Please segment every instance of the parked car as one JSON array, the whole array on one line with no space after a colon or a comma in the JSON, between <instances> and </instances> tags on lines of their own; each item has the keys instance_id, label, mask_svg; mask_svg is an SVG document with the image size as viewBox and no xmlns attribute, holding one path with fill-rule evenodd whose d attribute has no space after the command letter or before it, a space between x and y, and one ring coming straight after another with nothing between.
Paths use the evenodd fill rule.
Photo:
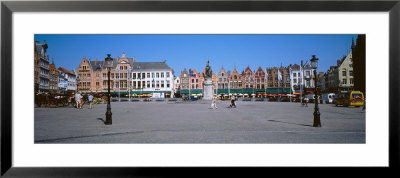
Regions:
<instances>
[{"instance_id":1,"label":"parked car","mask_svg":"<svg viewBox=\"0 0 400 178\"><path fill-rule=\"evenodd\" d=\"M336 106L340 106L339 105L347 107L350 106L354 106L359 107L364 105L364 97L362 92L358 91L352 91L349 93L340 93L336 99Z\"/></svg>"}]
</instances>

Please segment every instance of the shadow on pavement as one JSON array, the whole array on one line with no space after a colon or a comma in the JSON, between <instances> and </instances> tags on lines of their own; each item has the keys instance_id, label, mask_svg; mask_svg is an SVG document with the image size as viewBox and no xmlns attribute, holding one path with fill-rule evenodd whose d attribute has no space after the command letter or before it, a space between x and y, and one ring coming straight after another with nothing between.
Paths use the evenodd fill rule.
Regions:
<instances>
[{"instance_id":1,"label":"shadow on pavement","mask_svg":"<svg viewBox=\"0 0 400 178\"><path fill-rule=\"evenodd\" d=\"M97 120L102 121L104 124L105 120L102 118L97 118Z\"/></svg>"},{"instance_id":2,"label":"shadow on pavement","mask_svg":"<svg viewBox=\"0 0 400 178\"><path fill-rule=\"evenodd\" d=\"M276 122L290 124L304 126L312 127L312 125L303 124L293 123L280 121L274 120L267 120L271 122Z\"/></svg>"}]
</instances>

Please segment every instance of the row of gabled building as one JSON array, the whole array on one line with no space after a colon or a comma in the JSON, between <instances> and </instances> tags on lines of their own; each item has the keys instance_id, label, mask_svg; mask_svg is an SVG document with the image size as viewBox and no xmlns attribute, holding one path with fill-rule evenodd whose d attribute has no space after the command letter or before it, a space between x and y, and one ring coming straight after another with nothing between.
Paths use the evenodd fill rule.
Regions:
<instances>
[{"instance_id":1,"label":"row of gabled building","mask_svg":"<svg viewBox=\"0 0 400 178\"><path fill-rule=\"evenodd\" d=\"M222 66L217 75L214 72L212 78L214 84L215 93L222 95L229 95L234 94L246 96L256 96L260 97L265 96L298 96L302 94L314 93L315 84L314 83L314 71L309 60L284 67L272 67L263 69L260 65L257 70L252 70L249 66L239 73L235 65L232 71L226 71ZM322 93L337 93L343 91L359 90L365 94L365 35L358 35L357 40L357 46L352 40L351 48L351 52L336 61L336 64L330 67L327 72L319 72L316 77L318 78L317 85ZM180 95L201 95L203 87L202 84L204 80L203 76L204 70L200 73L195 69L184 69L181 73L180 78L181 82L179 86Z\"/></svg>"},{"instance_id":2,"label":"row of gabled building","mask_svg":"<svg viewBox=\"0 0 400 178\"><path fill-rule=\"evenodd\" d=\"M222 66L217 75L213 73L212 78L214 85L215 93L219 95L239 95L244 97L249 96L265 97L268 96L285 96L293 94L296 94L296 87L302 85L304 86L303 91L312 92L312 88L314 88L313 70L308 60L306 63L298 65L296 64L285 67L281 66L279 67L272 67L263 69L260 65L257 70L252 70L249 66L239 73L235 65L232 71L226 70ZM204 76L203 78L204 69L201 74L194 69L185 69L181 72L180 79L181 80L180 87L180 95L201 95L203 87ZM309 77L310 80L303 81L304 76Z\"/></svg>"},{"instance_id":3,"label":"row of gabled building","mask_svg":"<svg viewBox=\"0 0 400 178\"><path fill-rule=\"evenodd\" d=\"M49 56L47 53L48 46L45 40L42 44L41 42L35 41L34 52L34 86L35 94L44 94L65 93L69 93L76 92L77 88L76 78L76 74L74 70L68 70L63 67L56 68L54 61L50 64L49 61Z\"/></svg>"},{"instance_id":4,"label":"row of gabled building","mask_svg":"<svg viewBox=\"0 0 400 178\"><path fill-rule=\"evenodd\" d=\"M149 96L153 93L164 93L166 97L197 95L201 96L202 93L205 69L199 72L195 69L184 69L178 77L174 77L174 70L167 65L166 61L158 62L140 62L136 61L135 57L127 57L123 52L122 55L113 58L112 65L110 72L110 89L113 94L140 96L144 97ZM214 85L214 93L221 95L235 95L264 97L269 96L295 96L301 94L313 93L314 85L314 69L312 68L309 59L303 63L277 67L262 68L261 66L256 70L252 70L249 66L239 73L235 65L232 71L224 69L222 66L217 74L213 72L212 77ZM77 70L68 70L62 67L56 68L54 61L49 65L49 57L46 51L48 46L44 40L44 43L35 42L35 93L70 93L74 92L91 93L107 93L108 85L107 69L104 60L82 58ZM356 89L365 92L365 35L357 38L357 45L352 44L352 51L345 56L340 60L325 73L321 72L317 74L318 84L322 92L337 92L341 90L351 90Z\"/></svg>"},{"instance_id":5,"label":"row of gabled building","mask_svg":"<svg viewBox=\"0 0 400 178\"><path fill-rule=\"evenodd\" d=\"M123 55L112 58L112 66L110 70L110 94L123 96L127 95L148 97L153 93L163 93L167 97L173 97L174 79L173 70L167 65L166 60L159 62L140 62L136 61L135 57L127 57L124 52ZM93 60L83 57L77 69L78 91L84 93L104 93L108 91L108 70L105 64L104 60L93 59Z\"/></svg>"},{"instance_id":6,"label":"row of gabled building","mask_svg":"<svg viewBox=\"0 0 400 178\"><path fill-rule=\"evenodd\" d=\"M351 46L351 52L344 56L339 60L337 60L336 64L331 66L325 73L321 73L318 75L319 79L320 88L323 93L337 93L343 91L350 91L355 90L363 92L365 97L366 91L365 85L366 83L366 59L365 57L366 53L366 49L365 45L366 35L358 35L356 45L353 38Z\"/></svg>"}]
</instances>

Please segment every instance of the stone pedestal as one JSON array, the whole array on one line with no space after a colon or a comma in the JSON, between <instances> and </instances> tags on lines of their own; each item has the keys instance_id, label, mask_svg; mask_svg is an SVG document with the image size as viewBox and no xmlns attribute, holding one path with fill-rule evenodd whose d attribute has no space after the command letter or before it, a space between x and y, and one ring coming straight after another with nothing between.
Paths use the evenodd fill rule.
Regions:
<instances>
[{"instance_id":1,"label":"stone pedestal","mask_svg":"<svg viewBox=\"0 0 400 178\"><path fill-rule=\"evenodd\" d=\"M206 100L212 100L213 96L213 89L214 89L212 80L210 79L205 79L203 87L204 87L203 90L203 98L201 99Z\"/></svg>"}]
</instances>

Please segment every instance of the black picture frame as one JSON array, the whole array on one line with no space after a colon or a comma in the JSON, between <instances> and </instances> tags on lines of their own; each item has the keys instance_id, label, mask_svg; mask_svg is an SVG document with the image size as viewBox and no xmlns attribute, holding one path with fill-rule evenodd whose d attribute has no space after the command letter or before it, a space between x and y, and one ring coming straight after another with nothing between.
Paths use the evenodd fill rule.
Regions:
<instances>
[{"instance_id":1,"label":"black picture frame","mask_svg":"<svg viewBox=\"0 0 400 178\"><path fill-rule=\"evenodd\" d=\"M1 175L8 177L117 177L177 175L183 173L202 174L209 175L208 172L217 170L213 168L186 168L182 169L172 168L140 168L120 167L60 168L17 168L12 166L12 67L12 24L13 12L117 12L140 11L180 12L189 11L214 12L219 11L233 12L238 11L245 11L260 12L265 11L278 12L282 11L295 12L314 12L318 11L325 12L389 12L389 18L389 122L389 168L368 168L362 169L362 174L368 175L372 171L380 171L391 172L399 168L399 123L398 121L400 108L398 104L400 100L399 91L399 84L400 78L397 73L400 69L400 1L377 1L373 0L363 1L306 1L301 1L2 1L1 4ZM313 171L308 169L297 170L296 174L311 176ZM266 174L265 170L255 169L245 170L246 175L257 173L261 173ZM218 169L218 172L226 172L233 173L243 170L235 168L227 170L227 168ZM339 176L342 173L328 169L324 174L335 175ZM274 173L290 172L278 168ZM267 173L273 175L269 170ZM322 174L314 174L317 176Z\"/></svg>"}]
</instances>

